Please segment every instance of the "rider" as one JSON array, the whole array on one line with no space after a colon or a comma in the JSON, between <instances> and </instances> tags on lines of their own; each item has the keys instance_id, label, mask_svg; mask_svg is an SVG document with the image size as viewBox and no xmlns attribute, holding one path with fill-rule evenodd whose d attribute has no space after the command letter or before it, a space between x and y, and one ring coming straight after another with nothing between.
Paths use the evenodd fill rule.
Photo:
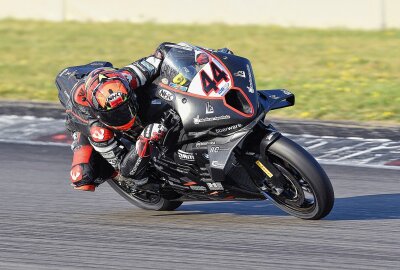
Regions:
<instances>
[{"instance_id":1,"label":"rider","mask_svg":"<svg viewBox=\"0 0 400 270\"><path fill-rule=\"evenodd\" d=\"M162 43L153 55L141 59L121 69L116 69L107 67L95 69L77 83L72 89L69 101L71 105L67 113L66 126L73 134L74 141L71 146L73 153L73 158L70 176L74 189L86 191L95 191L96 178L105 179L119 175L135 179L147 179L143 176L152 148L151 143L162 139L166 131L166 127L159 123L152 123L143 128L137 116L139 106L134 90L153 80L157 77L167 46L171 43ZM124 146L121 140L115 135L119 133L128 135L136 140L136 145L130 149ZM137 184L142 181L136 180Z\"/></svg>"},{"instance_id":2,"label":"rider","mask_svg":"<svg viewBox=\"0 0 400 270\"><path fill-rule=\"evenodd\" d=\"M137 115L139 106L134 90L152 81L159 75L160 67L165 55L171 47L180 45L166 42L160 45L152 55L138 60L120 69L105 67L92 70L89 74L78 81L72 89L68 99L66 126L72 132L74 141L71 146L73 153L73 158L70 177L74 189L86 191L94 191L96 186L104 180L113 177L121 176L132 179L136 185L141 185L147 182L145 175L146 168L152 151L152 143L161 140L168 129L161 123L152 123L143 128ZM121 142L119 134L124 134L136 141L135 147L129 149ZM229 49L224 48L217 51L232 53ZM59 76L64 75L62 71Z\"/></svg>"}]
</instances>

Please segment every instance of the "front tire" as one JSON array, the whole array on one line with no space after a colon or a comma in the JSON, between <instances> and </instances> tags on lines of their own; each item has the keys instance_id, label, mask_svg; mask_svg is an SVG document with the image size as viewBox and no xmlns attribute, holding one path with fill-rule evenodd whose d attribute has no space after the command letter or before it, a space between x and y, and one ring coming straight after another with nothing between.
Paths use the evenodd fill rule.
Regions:
<instances>
[{"instance_id":1,"label":"front tire","mask_svg":"<svg viewBox=\"0 0 400 270\"><path fill-rule=\"evenodd\" d=\"M136 195L128 192L125 188L118 184L118 182L114 180L108 180L109 185L120 195L128 201L134 205L140 208L148 210L163 211L172 211L178 208L183 202L179 201L171 201L164 198L158 195L151 193L142 192L142 193Z\"/></svg>"},{"instance_id":2,"label":"front tire","mask_svg":"<svg viewBox=\"0 0 400 270\"><path fill-rule=\"evenodd\" d=\"M279 195L273 192L266 192L267 197L277 206L284 211L294 216L304 219L318 220L329 214L334 204L334 191L328 176L320 165L307 151L297 144L284 136L281 136L267 149L266 156L268 160L263 160L273 164L275 168L279 170L283 177L281 177L285 187L284 192Z\"/></svg>"}]
</instances>

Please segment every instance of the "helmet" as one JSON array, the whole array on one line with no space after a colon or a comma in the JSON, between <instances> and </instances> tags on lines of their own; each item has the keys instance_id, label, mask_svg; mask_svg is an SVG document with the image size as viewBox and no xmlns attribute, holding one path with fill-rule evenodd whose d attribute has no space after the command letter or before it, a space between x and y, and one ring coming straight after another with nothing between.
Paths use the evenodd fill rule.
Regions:
<instances>
[{"instance_id":1,"label":"helmet","mask_svg":"<svg viewBox=\"0 0 400 270\"><path fill-rule=\"evenodd\" d=\"M100 68L93 71L87 76L85 86L87 94L87 100L90 106L92 112L101 122L110 127L118 130L125 131L129 130L134 125L138 108L135 94L130 90L129 83L126 77L112 69L108 69Z\"/></svg>"}]
</instances>

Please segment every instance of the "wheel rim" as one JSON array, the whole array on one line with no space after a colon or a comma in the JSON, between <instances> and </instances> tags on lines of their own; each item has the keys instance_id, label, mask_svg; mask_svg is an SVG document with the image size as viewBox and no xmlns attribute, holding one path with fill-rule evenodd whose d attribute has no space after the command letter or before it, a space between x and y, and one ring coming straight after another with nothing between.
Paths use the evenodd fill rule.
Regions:
<instances>
[{"instance_id":1,"label":"wheel rim","mask_svg":"<svg viewBox=\"0 0 400 270\"><path fill-rule=\"evenodd\" d=\"M269 191L268 195L279 204L286 207L299 212L308 213L313 212L317 206L317 201L315 193L307 178L302 175L297 169L288 162L274 155L269 155L270 160L269 161L282 173L283 187L284 191L279 195Z\"/></svg>"}]
</instances>

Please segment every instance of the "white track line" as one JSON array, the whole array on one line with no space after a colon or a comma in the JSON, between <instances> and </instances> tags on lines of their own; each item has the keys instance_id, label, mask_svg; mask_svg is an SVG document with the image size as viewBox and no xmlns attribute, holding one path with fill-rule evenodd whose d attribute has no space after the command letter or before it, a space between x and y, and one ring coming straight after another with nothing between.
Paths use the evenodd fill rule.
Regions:
<instances>
[{"instance_id":1,"label":"white track line","mask_svg":"<svg viewBox=\"0 0 400 270\"><path fill-rule=\"evenodd\" d=\"M334 165L352 167L370 168L385 169L396 170L400 170L400 166L379 165L375 165L356 163L351 163L351 164L344 162L329 161L323 160L317 158L317 160L320 164L327 165ZM54 146L69 147L70 145L66 143L47 142L37 141L19 141L4 139L0 139L0 143L7 143L20 144L31 145L50 146Z\"/></svg>"}]
</instances>

